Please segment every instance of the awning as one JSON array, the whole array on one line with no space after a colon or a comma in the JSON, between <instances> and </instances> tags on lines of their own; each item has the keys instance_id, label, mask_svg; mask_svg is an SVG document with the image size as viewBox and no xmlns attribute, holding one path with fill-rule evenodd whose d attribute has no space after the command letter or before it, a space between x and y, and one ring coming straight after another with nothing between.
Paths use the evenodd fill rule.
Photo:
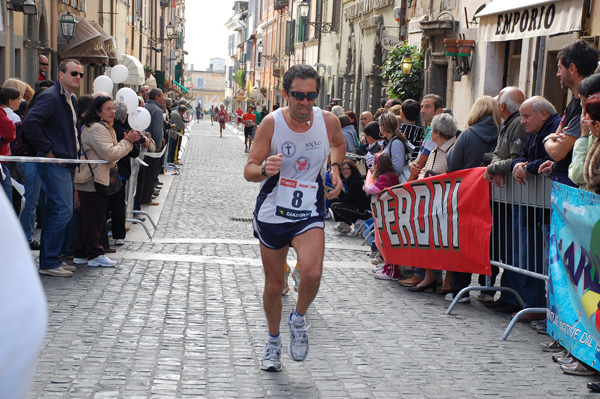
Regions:
<instances>
[{"instance_id":1,"label":"awning","mask_svg":"<svg viewBox=\"0 0 600 399\"><path fill-rule=\"evenodd\" d=\"M475 16L480 18L479 35L479 41L503 41L567 33L581 30L583 0L494 0Z\"/></svg>"},{"instance_id":2,"label":"awning","mask_svg":"<svg viewBox=\"0 0 600 399\"><path fill-rule=\"evenodd\" d=\"M129 75L127 79L122 84L140 86L144 84L145 78L144 70L143 66L139 60L135 57L127 54L121 54L122 59L121 64L127 67L129 71Z\"/></svg>"},{"instance_id":3,"label":"awning","mask_svg":"<svg viewBox=\"0 0 600 399\"><path fill-rule=\"evenodd\" d=\"M148 86L151 89L159 87L157 85L157 83L155 77L152 75L149 76L149 77L145 79L144 85Z\"/></svg>"},{"instance_id":4,"label":"awning","mask_svg":"<svg viewBox=\"0 0 600 399\"><path fill-rule=\"evenodd\" d=\"M105 50L104 40L101 33L96 29L88 19L78 16L74 16L78 23L75 36L67 43L62 34L58 33L58 53L61 60L72 58L77 60L84 64L93 64L100 65L109 63L109 58Z\"/></svg>"},{"instance_id":5,"label":"awning","mask_svg":"<svg viewBox=\"0 0 600 399\"><path fill-rule=\"evenodd\" d=\"M106 33L102 27L94 21L90 21L90 22L102 36L104 44L105 51L108 57L109 61L109 66L114 66L118 64L117 47L115 39L111 36Z\"/></svg>"}]
</instances>

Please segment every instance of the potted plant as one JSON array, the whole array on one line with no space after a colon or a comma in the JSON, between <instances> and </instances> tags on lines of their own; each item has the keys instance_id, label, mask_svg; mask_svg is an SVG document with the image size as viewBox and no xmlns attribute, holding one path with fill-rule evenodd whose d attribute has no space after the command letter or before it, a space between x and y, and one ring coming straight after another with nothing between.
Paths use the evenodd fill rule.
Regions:
<instances>
[{"instance_id":1,"label":"potted plant","mask_svg":"<svg viewBox=\"0 0 600 399\"><path fill-rule=\"evenodd\" d=\"M458 41L457 39L449 38L445 38L444 41L445 48L447 53L455 54L458 53Z\"/></svg>"},{"instance_id":2,"label":"potted plant","mask_svg":"<svg viewBox=\"0 0 600 399\"><path fill-rule=\"evenodd\" d=\"M469 55L472 53L474 47L475 41L473 40L458 40L458 51L460 54Z\"/></svg>"},{"instance_id":3,"label":"potted plant","mask_svg":"<svg viewBox=\"0 0 600 399\"><path fill-rule=\"evenodd\" d=\"M264 86L260 88L260 91L263 96L266 96L267 92L267 87L264 87Z\"/></svg>"}]
</instances>

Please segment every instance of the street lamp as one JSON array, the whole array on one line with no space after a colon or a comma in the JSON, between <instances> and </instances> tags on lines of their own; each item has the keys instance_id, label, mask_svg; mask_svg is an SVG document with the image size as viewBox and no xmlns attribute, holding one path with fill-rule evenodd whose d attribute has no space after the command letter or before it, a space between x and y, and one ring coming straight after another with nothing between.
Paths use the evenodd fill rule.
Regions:
<instances>
[{"instance_id":1,"label":"street lamp","mask_svg":"<svg viewBox=\"0 0 600 399\"><path fill-rule=\"evenodd\" d=\"M67 40L67 45L75 35L78 22L75 19L74 14L73 16L68 10L67 13L62 15L59 21L62 36Z\"/></svg>"},{"instance_id":2,"label":"street lamp","mask_svg":"<svg viewBox=\"0 0 600 399\"><path fill-rule=\"evenodd\" d=\"M34 0L9 0L7 3L7 9L12 10L19 12L23 12L23 14L28 15L37 15L37 10L36 5Z\"/></svg>"},{"instance_id":3,"label":"street lamp","mask_svg":"<svg viewBox=\"0 0 600 399\"><path fill-rule=\"evenodd\" d=\"M407 75L411 73L412 67L413 65L411 55L407 53L408 54L405 54L401 61L401 70L403 75Z\"/></svg>"},{"instance_id":4,"label":"street lamp","mask_svg":"<svg viewBox=\"0 0 600 399\"><path fill-rule=\"evenodd\" d=\"M329 33L331 30L331 24L326 22L325 23L308 21L310 8L310 0L302 0L298 6L300 15L303 21L302 23L311 25L315 27L316 32L321 33ZM302 44L303 42L302 53L302 63L306 62L305 61L305 47L304 32L303 30Z\"/></svg>"},{"instance_id":5,"label":"street lamp","mask_svg":"<svg viewBox=\"0 0 600 399\"><path fill-rule=\"evenodd\" d=\"M174 26L170 20L166 27L166 31L167 35L168 38L172 38L174 33Z\"/></svg>"}]
</instances>

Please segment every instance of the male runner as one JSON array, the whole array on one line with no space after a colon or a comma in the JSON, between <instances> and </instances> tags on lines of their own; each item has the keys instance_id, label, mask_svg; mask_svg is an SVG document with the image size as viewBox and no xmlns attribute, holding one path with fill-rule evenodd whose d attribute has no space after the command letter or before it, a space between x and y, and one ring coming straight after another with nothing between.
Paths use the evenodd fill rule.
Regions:
<instances>
[{"instance_id":1,"label":"male runner","mask_svg":"<svg viewBox=\"0 0 600 399\"><path fill-rule=\"evenodd\" d=\"M249 153L249 151L252 145L253 134L257 125L257 120L256 116L253 112L253 107L249 104L247 112L243 114L242 118L242 122L244 125L245 147L245 153Z\"/></svg>"},{"instance_id":2,"label":"male runner","mask_svg":"<svg viewBox=\"0 0 600 399\"><path fill-rule=\"evenodd\" d=\"M331 180L335 189L328 194L328 199L337 197L342 187L341 168L345 153L345 143L338 118L333 115L314 106L319 90L319 76L313 68L307 65L297 65L290 68L284 75L282 92L289 105L268 115L259 126L243 175L248 181L261 182L261 189L257 199L253 224L255 236L260 240L261 254L265 276L263 299L269 335L260 369L268 371L280 371L282 367L280 359L282 344L280 334L282 303L281 295L284 287L284 266L290 245L295 248L302 271L296 308L290 313L288 325L291 336L288 348L289 356L296 361L303 361L308 354L309 346L305 314L318 292L322 272L324 252L324 231L325 201L324 186L327 158L330 151L332 164Z\"/></svg>"},{"instance_id":3,"label":"male runner","mask_svg":"<svg viewBox=\"0 0 600 399\"><path fill-rule=\"evenodd\" d=\"M222 137L222 133L224 129L225 130L228 117L228 115L223 104L220 104L220 109L217 114L217 118L219 123L220 129L220 137Z\"/></svg>"}]
</instances>

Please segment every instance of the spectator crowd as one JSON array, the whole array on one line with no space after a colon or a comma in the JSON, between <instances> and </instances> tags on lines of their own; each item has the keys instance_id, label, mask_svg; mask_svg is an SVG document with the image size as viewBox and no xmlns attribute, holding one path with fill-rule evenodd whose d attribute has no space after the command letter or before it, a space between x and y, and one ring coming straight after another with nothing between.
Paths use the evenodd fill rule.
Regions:
<instances>
[{"instance_id":1,"label":"spectator crowd","mask_svg":"<svg viewBox=\"0 0 600 399\"><path fill-rule=\"evenodd\" d=\"M140 210L142 206L157 206L162 184L159 178L166 164L178 164L185 124L190 121L187 101L166 98L161 89L141 86L137 102L150 113L150 123L143 133L131 128L128 122L129 115L125 103L113 100L109 93L98 92L91 95L75 96L84 77L82 65L76 60L69 59L59 63L57 82L40 78L40 85L35 91L25 82L12 78L4 82L0 91L0 132L2 140L0 155L19 157L15 162L2 161L2 186L6 195L12 202L31 250L39 250L39 274L57 277L70 277L77 269L77 265L96 267L114 267L119 263L107 256L126 242L126 218L134 215L126 209L129 199L132 210ZM136 184L135 197L128 199L126 187L132 184ZM40 162L39 157L61 159L57 162ZM41 228L39 243L34 238L35 226ZM147 165L137 168L138 156ZM132 162L138 172L132 178ZM27 162L28 157L37 162ZM47 60L40 58L40 65Z\"/></svg>"}]
</instances>

